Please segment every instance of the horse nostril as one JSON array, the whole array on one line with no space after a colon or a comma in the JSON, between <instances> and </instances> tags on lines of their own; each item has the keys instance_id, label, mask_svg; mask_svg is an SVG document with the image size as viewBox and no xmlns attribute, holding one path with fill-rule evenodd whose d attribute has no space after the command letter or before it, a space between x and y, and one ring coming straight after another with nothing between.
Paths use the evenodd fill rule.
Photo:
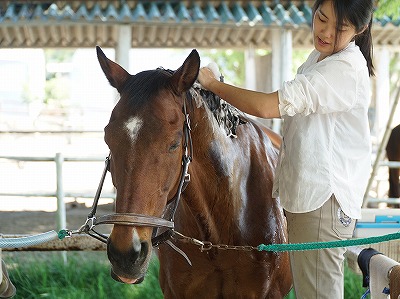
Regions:
<instances>
[{"instance_id":1,"label":"horse nostril","mask_svg":"<svg viewBox=\"0 0 400 299\"><path fill-rule=\"evenodd\" d=\"M128 264L134 263L137 258L139 257L141 249L141 245L138 246L136 245L131 246L125 249L120 248L116 248L116 247L113 242L109 242L107 248L107 254L109 259L112 264L114 264L122 266L123 264L127 264L128 261L130 263Z\"/></svg>"},{"instance_id":2,"label":"horse nostril","mask_svg":"<svg viewBox=\"0 0 400 299\"><path fill-rule=\"evenodd\" d=\"M147 259L149 251L149 246L148 242L136 242L127 248L125 249L117 248L112 242L108 242L107 251L108 258L113 266L113 269L119 272L129 273L133 270L145 263ZM116 273L117 275L120 273Z\"/></svg>"},{"instance_id":3,"label":"horse nostril","mask_svg":"<svg viewBox=\"0 0 400 299\"><path fill-rule=\"evenodd\" d=\"M148 253L149 247L149 243L147 242L141 242L141 247L142 255L147 255Z\"/></svg>"}]
</instances>

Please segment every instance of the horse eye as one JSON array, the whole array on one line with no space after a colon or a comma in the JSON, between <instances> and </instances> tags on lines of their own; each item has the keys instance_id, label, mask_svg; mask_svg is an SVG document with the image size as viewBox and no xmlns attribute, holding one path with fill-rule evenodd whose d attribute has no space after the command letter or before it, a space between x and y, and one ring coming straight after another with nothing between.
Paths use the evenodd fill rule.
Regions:
<instances>
[{"instance_id":1,"label":"horse eye","mask_svg":"<svg viewBox=\"0 0 400 299\"><path fill-rule=\"evenodd\" d=\"M180 141L176 142L169 147L169 152L172 152L176 150L180 145Z\"/></svg>"}]
</instances>

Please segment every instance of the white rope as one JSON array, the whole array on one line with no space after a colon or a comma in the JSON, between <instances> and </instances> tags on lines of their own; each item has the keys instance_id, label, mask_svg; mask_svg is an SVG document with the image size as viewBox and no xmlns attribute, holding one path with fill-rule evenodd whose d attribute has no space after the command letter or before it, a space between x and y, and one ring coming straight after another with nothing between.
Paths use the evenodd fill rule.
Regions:
<instances>
[{"instance_id":1,"label":"white rope","mask_svg":"<svg viewBox=\"0 0 400 299\"><path fill-rule=\"evenodd\" d=\"M59 237L56 231L53 230L48 232L40 234L30 236L13 238L1 238L0 236L0 248L13 248L28 247L36 245L50 241L55 239Z\"/></svg>"}]
</instances>

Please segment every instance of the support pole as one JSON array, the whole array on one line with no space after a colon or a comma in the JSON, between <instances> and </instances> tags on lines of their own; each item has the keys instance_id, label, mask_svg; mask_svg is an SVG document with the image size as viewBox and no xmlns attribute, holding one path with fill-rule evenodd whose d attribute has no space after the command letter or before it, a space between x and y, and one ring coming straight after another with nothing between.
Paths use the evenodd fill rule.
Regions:
<instances>
[{"instance_id":1,"label":"support pole","mask_svg":"<svg viewBox=\"0 0 400 299\"><path fill-rule=\"evenodd\" d=\"M65 229L66 227L66 208L64 200L63 179L63 169L62 171L64 159L61 153L56 153L55 159L56 167L56 174L57 184L56 188L57 208L57 228L58 230Z\"/></svg>"},{"instance_id":2,"label":"support pole","mask_svg":"<svg viewBox=\"0 0 400 299\"><path fill-rule=\"evenodd\" d=\"M256 81L256 68L257 68L255 60L255 51L254 47L250 45L244 52L245 56L245 74L246 88L249 89L253 90L257 90Z\"/></svg>"},{"instance_id":3,"label":"support pole","mask_svg":"<svg viewBox=\"0 0 400 299\"><path fill-rule=\"evenodd\" d=\"M115 61L119 64L126 70L129 72L130 65L129 56L129 51L131 47L132 35L131 26L129 25L116 25L117 27L118 35L117 44L115 48ZM116 101L118 101L119 97L119 95L118 91L114 88L114 93Z\"/></svg>"},{"instance_id":4,"label":"support pole","mask_svg":"<svg viewBox=\"0 0 400 299\"><path fill-rule=\"evenodd\" d=\"M272 36L272 43L271 41L272 49L272 90L275 91L279 89L284 81L291 80L292 54L292 32L290 29L282 28L279 28L271 30ZM281 124L281 119L273 119L273 129L276 133L280 134Z\"/></svg>"},{"instance_id":5,"label":"support pole","mask_svg":"<svg viewBox=\"0 0 400 299\"><path fill-rule=\"evenodd\" d=\"M389 116L390 112L389 108L390 108L390 56L388 48L381 48L374 51L374 56L375 70L376 75L374 79L375 81L375 88L374 92L375 102L375 121L372 133L376 136L378 141L383 136L385 128L385 123Z\"/></svg>"},{"instance_id":6,"label":"support pole","mask_svg":"<svg viewBox=\"0 0 400 299\"><path fill-rule=\"evenodd\" d=\"M118 25L118 42L115 51L115 58L117 63L119 64L128 71L129 71L129 51L131 47L132 33L131 29L131 25Z\"/></svg>"}]
</instances>

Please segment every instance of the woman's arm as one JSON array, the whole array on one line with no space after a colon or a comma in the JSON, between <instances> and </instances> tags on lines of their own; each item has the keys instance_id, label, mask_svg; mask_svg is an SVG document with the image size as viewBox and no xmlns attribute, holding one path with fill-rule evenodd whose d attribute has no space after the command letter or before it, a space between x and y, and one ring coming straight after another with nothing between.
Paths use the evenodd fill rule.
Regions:
<instances>
[{"instance_id":1,"label":"woman's arm","mask_svg":"<svg viewBox=\"0 0 400 299\"><path fill-rule=\"evenodd\" d=\"M200 69L198 79L201 85L205 88L216 94L220 97L240 110L247 113L258 117L267 118L279 118L280 114L278 106L279 105L278 92L268 93L257 92L237 87L218 81L207 67L205 67Z\"/></svg>"}]
</instances>

